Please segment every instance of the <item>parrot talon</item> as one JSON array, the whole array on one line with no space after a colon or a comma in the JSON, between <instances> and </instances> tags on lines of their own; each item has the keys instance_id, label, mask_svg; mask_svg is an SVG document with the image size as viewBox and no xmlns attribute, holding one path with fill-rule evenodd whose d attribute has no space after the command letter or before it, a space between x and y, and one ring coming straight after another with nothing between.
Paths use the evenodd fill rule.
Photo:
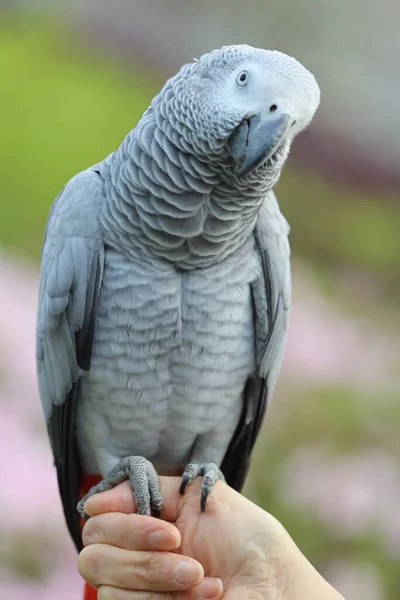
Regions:
<instances>
[{"instance_id":1,"label":"parrot talon","mask_svg":"<svg viewBox=\"0 0 400 600\"><path fill-rule=\"evenodd\" d=\"M152 497L151 504L154 516L156 517L160 517L162 509L162 499L160 493L158 489L159 498L155 497ZM157 476L157 480L158 482L158 478Z\"/></svg>"},{"instance_id":2,"label":"parrot talon","mask_svg":"<svg viewBox=\"0 0 400 600\"><path fill-rule=\"evenodd\" d=\"M204 512L206 507L206 503L211 490L202 490L201 493L200 504L201 512Z\"/></svg>"},{"instance_id":3,"label":"parrot talon","mask_svg":"<svg viewBox=\"0 0 400 600\"><path fill-rule=\"evenodd\" d=\"M160 516L162 508L162 499L159 486L158 476L151 462L144 458L139 456L133 456L121 459L114 469L99 483L90 489L88 493L77 503L77 510L83 519L90 518L84 511L84 504L88 498L98 493L112 489L125 480L129 480L135 501L138 514L151 516L152 509L155 516Z\"/></svg>"},{"instance_id":4,"label":"parrot talon","mask_svg":"<svg viewBox=\"0 0 400 600\"><path fill-rule=\"evenodd\" d=\"M182 495L184 494L187 486L190 481L191 481L189 476L185 473L184 474L182 477L182 481L180 487L179 493Z\"/></svg>"},{"instance_id":5,"label":"parrot talon","mask_svg":"<svg viewBox=\"0 0 400 600\"><path fill-rule=\"evenodd\" d=\"M207 500L212 491L217 480L226 482L224 476L218 466L213 463L199 463L201 464L192 463L187 465L182 477L180 489L180 494L183 495L188 484L192 482L199 476L203 477L201 488L201 493L200 504L201 512L205 511Z\"/></svg>"}]
</instances>

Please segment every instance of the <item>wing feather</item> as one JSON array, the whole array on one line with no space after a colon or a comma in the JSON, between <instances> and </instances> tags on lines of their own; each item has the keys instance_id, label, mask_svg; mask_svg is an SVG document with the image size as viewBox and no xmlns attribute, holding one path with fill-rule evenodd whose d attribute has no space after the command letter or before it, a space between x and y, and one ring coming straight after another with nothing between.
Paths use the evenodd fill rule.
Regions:
<instances>
[{"instance_id":1,"label":"wing feather","mask_svg":"<svg viewBox=\"0 0 400 600\"><path fill-rule=\"evenodd\" d=\"M104 253L100 219L100 212L104 198L103 183L99 173L93 168L76 175L64 188L53 203L47 223L42 253L37 325L37 367L40 395L56 465L60 491L67 523L77 548L81 547L79 518L76 508L79 491L80 468L75 440L75 409L79 391L79 377L82 372L89 369L94 335L97 305L104 263Z\"/></svg>"},{"instance_id":2,"label":"wing feather","mask_svg":"<svg viewBox=\"0 0 400 600\"><path fill-rule=\"evenodd\" d=\"M250 463L251 454L262 424L269 400L272 394L279 372L287 333L291 295L290 260L290 249L288 239L289 225L280 212L274 193L270 191L260 210L255 231L255 238L261 264L261 276L252 285L252 291L255 333L255 348L257 371L248 381L244 393L243 411L240 420L223 461L221 468L229 485L239 490L243 487Z\"/></svg>"}]
</instances>

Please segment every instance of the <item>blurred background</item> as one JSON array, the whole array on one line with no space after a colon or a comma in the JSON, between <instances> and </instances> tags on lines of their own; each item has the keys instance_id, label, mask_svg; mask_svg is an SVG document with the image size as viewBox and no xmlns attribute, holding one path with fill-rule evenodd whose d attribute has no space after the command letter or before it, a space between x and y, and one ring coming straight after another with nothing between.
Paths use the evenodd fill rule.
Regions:
<instances>
[{"instance_id":1,"label":"blurred background","mask_svg":"<svg viewBox=\"0 0 400 600\"><path fill-rule=\"evenodd\" d=\"M198 2L183 0L82 0L76 1L0 0L0 527L0 597L4 600L68 600L81 597L82 581L76 571L76 555L65 526L37 391L34 358L34 334L40 247L49 206L66 181L77 172L104 158L133 126L163 82L185 62L225 43L245 43L283 51L296 57L315 74L322 90L322 103L313 125L297 140L276 191L283 212L291 224L294 294L290 334L279 383L256 449L246 493L282 521L308 558L347 600L397 600L400 596L400 382L398 297L400 290L400 39L398 32L400 5L396 0L337 0L333 2L285 0L205 0Z\"/></svg>"}]
</instances>

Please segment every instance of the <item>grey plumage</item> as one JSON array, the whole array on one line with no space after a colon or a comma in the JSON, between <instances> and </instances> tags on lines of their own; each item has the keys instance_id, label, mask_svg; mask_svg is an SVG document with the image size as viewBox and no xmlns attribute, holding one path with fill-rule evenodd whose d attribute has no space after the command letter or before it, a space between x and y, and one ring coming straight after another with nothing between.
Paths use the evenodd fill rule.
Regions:
<instances>
[{"instance_id":1,"label":"grey plumage","mask_svg":"<svg viewBox=\"0 0 400 600\"><path fill-rule=\"evenodd\" d=\"M143 456L153 462L159 472L184 468L188 462L219 465L228 483L240 490L247 472L251 451L278 374L286 334L290 302L289 227L280 212L272 189L279 177L293 137L310 122L319 102L319 89L312 75L296 61L282 54L238 45L215 51L186 66L167 83L119 148L102 162L74 177L57 197L50 212L43 246L37 332L37 359L40 393L57 467L60 490L70 531L77 547L81 546L77 506L81 470L106 476L123 458ZM146 461L128 460L123 465L136 465L136 485L141 487L149 473ZM212 482L220 476L218 468L193 466L187 473L206 475Z\"/></svg>"}]
</instances>

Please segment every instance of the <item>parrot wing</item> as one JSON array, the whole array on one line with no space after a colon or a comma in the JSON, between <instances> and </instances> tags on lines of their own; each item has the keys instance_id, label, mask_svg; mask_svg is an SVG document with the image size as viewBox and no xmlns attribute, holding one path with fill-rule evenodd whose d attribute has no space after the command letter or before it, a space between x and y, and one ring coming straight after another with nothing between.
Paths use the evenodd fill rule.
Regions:
<instances>
[{"instance_id":1,"label":"parrot wing","mask_svg":"<svg viewBox=\"0 0 400 600\"><path fill-rule=\"evenodd\" d=\"M79 498L80 469L76 446L74 422L80 372L89 370L93 341L97 303L102 278L104 255L100 218L101 207L104 200L103 181L98 171L93 167L73 177L59 194L53 204L48 218L42 252L38 311L36 356L40 396L56 465L60 491L67 523L77 548L81 546L81 536L76 505Z\"/></svg>"},{"instance_id":2,"label":"parrot wing","mask_svg":"<svg viewBox=\"0 0 400 600\"><path fill-rule=\"evenodd\" d=\"M242 488L249 468L251 453L256 440L272 393L279 373L287 333L291 295L290 256L290 249L288 240L289 226L279 209L274 193L270 191L260 210L255 231L255 240L261 263L261 276L251 284L255 323L255 345L257 373L248 379L244 394L244 404L240 420L224 458L221 468L229 485L238 490Z\"/></svg>"}]
</instances>

